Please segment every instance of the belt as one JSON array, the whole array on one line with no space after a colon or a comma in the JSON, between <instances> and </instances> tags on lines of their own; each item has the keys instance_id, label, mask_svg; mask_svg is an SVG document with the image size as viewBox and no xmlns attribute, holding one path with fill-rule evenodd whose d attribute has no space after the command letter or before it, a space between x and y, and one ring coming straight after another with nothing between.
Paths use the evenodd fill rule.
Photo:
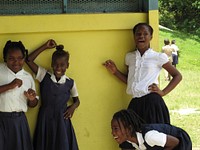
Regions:
<instances>
[{"instance_id":1,"label":"belt","mask_svg":"<svg viewBox=\"0 0 200 150\"><path fill-rule=\"evenodd\" d=\"M11 117L18 117L24 114L24 112L0 112L0 116Z\"/></svg>"}]
</instances>

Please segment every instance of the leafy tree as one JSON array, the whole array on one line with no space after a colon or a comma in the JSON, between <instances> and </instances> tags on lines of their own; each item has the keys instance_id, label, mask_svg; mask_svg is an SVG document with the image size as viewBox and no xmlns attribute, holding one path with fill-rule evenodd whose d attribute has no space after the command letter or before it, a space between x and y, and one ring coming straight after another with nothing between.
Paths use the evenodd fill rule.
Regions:
<instances>
[{"instance_id":1,"label":"leafy tree","mask_svg":"<svg viewBox=\"0 0 200 150\"><path fill-rule=\"evenodd\" d=\"M199 35L200 37L200 1L198 0L159 0L159 7L160 19L159 17L160 24L172 29L183 31L193 34Z\"/></svg>"}]
</instances>

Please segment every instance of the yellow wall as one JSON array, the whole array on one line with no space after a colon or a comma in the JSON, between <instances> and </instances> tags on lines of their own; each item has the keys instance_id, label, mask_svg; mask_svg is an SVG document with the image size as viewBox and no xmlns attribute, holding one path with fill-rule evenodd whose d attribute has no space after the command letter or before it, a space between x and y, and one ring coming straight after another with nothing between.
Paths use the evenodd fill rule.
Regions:
<instances>
[{"instance_id":1,"label":"yellow wall","mask_svg":"<svg viewBox=\"0 0 200 150\"><path fill-rule=\"evenodd\" d=\"M121 70L125 70L124 61L125 54L134 48L132 32L132 27L139 22L148 22L149 15L146 13L123 13L121 14L91 14L52 15L15 16L0 16L0 50L2 50L6 42L8 40L18 41L21 40L29 51L30 52L39 46L47 40L51 38L55 40L59 44L63 44L70 53L70 66L66 73L69 76L75 79L78 89L81 103L80 106L75 113L73 119L72 119L79 145L80 150L115 150L119 149L117 144L111 135L111 130L110 123L113 113L123 108L127 107L131 97L125 93L126 85L119 81L106 70L102 65L103 62L108 59L113 59ZM36 61L41 65L50 69L50 61L53 50L48 50L43 52ZM27 115L31 130L33 135L38 109L37 107L33 109L29 109ZM156 49L158 44L157 39L151 43ZM2 60L2 51L0 54L1 62ZM157 23L152 26L158 26ZM158 35L154 34L154 38Z\"/></svg>"},{"instance_id":2,"label":"yellow wall","mask_svg":"<svg viewBox=\"0 0 200 150\"><path fill-rule=\"evenodd\" d=\"M154 31L153 39L152 39L151 43L151 47L152 47L156 50L158 51L159 49L159 35L158 37L159 31L159 22L158 17L159 19L159 14L158 10L150 10L148 14L148 20L150 21L148 21L151 26L153 27Z\"/></svg>"}]
</instances>

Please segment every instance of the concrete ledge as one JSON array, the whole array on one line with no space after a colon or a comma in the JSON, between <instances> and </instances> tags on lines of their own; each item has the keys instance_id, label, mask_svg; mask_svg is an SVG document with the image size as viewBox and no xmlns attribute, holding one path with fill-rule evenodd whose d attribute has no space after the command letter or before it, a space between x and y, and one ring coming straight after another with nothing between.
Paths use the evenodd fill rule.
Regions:
<instances>
[{"instance_id":1,"label":"concrete ledge","mask_svg":"<svg viewBox=\"0 0 200 150\"><path fill-rule=\"evenodd\" d=\"M25 33L46 32L55 32L76 31L80 31L101 30L109 30L128 29L132 29L132 28L136 23L141 22L146 22L147 18L148 17L146 13L122 13L120 14L77 14L55 15L39 15L17 16L0 16L0 22L1 26L0 30L0 34L17 33Z\"/></svg>"}]
</instances>

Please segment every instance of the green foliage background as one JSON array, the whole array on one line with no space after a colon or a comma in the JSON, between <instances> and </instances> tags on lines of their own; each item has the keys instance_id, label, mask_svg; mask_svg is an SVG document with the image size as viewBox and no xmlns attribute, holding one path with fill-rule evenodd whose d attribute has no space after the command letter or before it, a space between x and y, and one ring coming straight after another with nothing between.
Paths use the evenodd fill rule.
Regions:
<instances>
[{"instance_id":1,"label":"green foliage background","mask_svg":"<svg viewBox=\"0 0 200 150\"><path fill-rule=\"evenodd\" d=\"M180 50L179 64L177 65L177 69L182 73L183 78L179 85L171 92L167 95L163 97L170 111L171 122L172 124L182 128L187 131L191 138L193 145L193 150L200 150L200 140L199 142L200 136L200 40L197 36L182 32L159 30L159 42L160 50L163 45L164 38L167 38L171 40L175 39L178 46ZM160 86L162 90L168 83L168 82L164 80L164 72L161 72L160 79Z\"/></svg>"},{"instance_id":2,"label":"green foliage background","mask_svg":"<svg viewBox=\"0 0 200 150\"><path fill-rule=\"evenodd\" d=\"M159 17L160 24L171 29L182 31L198 35L200 38L200 1L198 0L159 0L159 7L160 19Z\"/></svg>"}]
</instances>

